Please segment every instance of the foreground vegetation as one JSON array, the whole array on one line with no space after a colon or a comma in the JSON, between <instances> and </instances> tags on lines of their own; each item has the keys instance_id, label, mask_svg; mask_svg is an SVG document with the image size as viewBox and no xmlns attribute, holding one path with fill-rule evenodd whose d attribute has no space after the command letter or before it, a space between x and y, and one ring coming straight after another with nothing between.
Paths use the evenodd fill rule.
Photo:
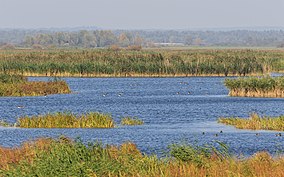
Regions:
<instances>
[{"instance_id":1,"label":"foreground vegetation","mask_svg":"<svg viewBox=\"0 0 284 177\"><path fill-rule=\"evenodd\" d=\"M17 74L22 74L26 76L66 76L89 77L115 77L148 76L152 77L175 76L223 76L236 75L240 76L264 74L273 71L284 71L284 52L280 50L231 50L227 49L213 50L206 49L202 50L195 49L189 50L148 50L136 51L107 49L79 50L0 50L0 73Z\"/></svg>"},{"instance_id":2,"label":"foreground vegetation","mask_svg":"<svg viewBox=\"0 0 284 177\"><path fill-rule=\"evenodd\" d=\"M16 75L0 74L0 96L40 96L52 94L66 94L71 92L69 87L65 81L59 81L61 80L55 81L47 81L49 82L38 81L28 82L26 77L20 75Z\"/></svg>"},{"instance_id":3,"label":"foreground vegetation","mask_svg":"<svg viewBox=\"0 0 284 177\"><path fill-rule=\"evenodd\" d=\"M161 159L154 155L145 155L141 153L133 143L125 143L120 146L103 145L99 143L91 143L85 145L79 141L74 142L64 137L57 139L39 139L35 141L24 143L21 147L15 148L0 148L0 175L3 176L115 176L162 176L166 177L209 176L215 177L230 176L268 176L279 177L284 176L284 171L283 169L284 161L283 157L272 158L268 153L262 152L256 154L251 157L244 159L238 159L228 154L227 149L224 145L220 144L219 151L214 147L198 147L190 145L174 145L170 147L170 157Z\"/></svg>"},{"instance_id":4,"label":"foreground vegetation","mask_svg":"<svg viewBox=\"0 0 284 177\"><path fill-rule=\"evenodd\" d=\"M230 90L229 95L232 96L253 97L284 97L284 77L274 77L276 78L270 77L263 77L261 78L251 77L249 78L228 79L225 80L225 86Z\"/></svg>"},{"instance_id":5,"label":"foreground vegetation","mask_svg":"<svg viewBox=\"0 0 284 177\"><path fill-rule=\"evenodd\" d=\"M114 122L110 115L92 112L86 114L78 115L77 115L70 113L65 112L63 113L58 112L58 113L42 115L29 117L29 116L19 118L17 124L18 127L23 128L110 128L114 127Z\"/></svg>"},{"instance_id":6,"label":"foreground vegetation","mask_svg":"<svg viewBox=\"0 0 284 177\"><path fill-rule=\"evenodd\" d=\"M228 118L219 118L218 122L221 123L228 125L232 125L236 127L236 128L243 129L262 130L271 130L284 131L284 116L274 117L270 117L264 116L262 117L255 113L252 113L248 119L234 117Z\"/></svg>"}]
</instances>

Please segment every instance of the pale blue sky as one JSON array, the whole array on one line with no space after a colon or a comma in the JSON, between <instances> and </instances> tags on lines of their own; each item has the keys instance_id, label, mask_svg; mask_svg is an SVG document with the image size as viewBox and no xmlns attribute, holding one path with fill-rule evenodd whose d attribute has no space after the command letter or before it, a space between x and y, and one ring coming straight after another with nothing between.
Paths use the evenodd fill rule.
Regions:
<instances>
[{"instance_id":1,"label":"pale blue sky","mask_svg":"<svg viewBox=\"0 0 284 177\"><path fill-rule=\"evenodd\" d=\"M179 29L202 28L247 27L270 27L275 26L280 27L284 27L284 0L0 0L0 28L23 28L62 27L95 26L104 28L119 29Z\"/></svg>"}]
</instances>

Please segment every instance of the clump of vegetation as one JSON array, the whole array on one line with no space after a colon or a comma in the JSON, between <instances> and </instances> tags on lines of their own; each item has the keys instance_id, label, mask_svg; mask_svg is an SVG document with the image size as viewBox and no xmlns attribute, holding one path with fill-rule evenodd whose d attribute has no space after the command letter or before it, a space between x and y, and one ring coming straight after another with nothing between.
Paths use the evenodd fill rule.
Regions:
<instances>
[{"instance_id":1,"label":"clump of vegetation","mask_svg":"<svg viewBox=\"0 0 284 177\"><path fill-rule=\"evenodd\" d=\"M270 117L264 116L262 117L255 113L252 113L248 119L240 118L236 117L224 118L220 118L219 117L218 122L221 123L228 125L232 125L236 127L236 128L243 129L262 130L271 130L284 131L284 116L274 117Z\"/></svg>"},{"instance_id":2,"label":"clump of vegetation","mask_svg":"<svg viewBox=\"0 0 284 177\"><path fill-rule=\"evenodd\" d=\"M174 76L235 76L260 75L275 71L284 71L284 52L273 50L231 50L227 49L217 50L211 50L207 49L199 50L140 50L139 46L133 46L126 50L120 50L113 46L114 50L105 49L85 50L24 50L0 51L0 73L22 74L26 76L57 76L96 77L106 77L110 76L114 77L143 76L153 77Z\"/></svg>"},{"instance_id":3,"label":"clump of vegetation","mask_svg":"<svg viewBox=\"0 0 284 177\"><path fill-rule=\"evenodd\" d=\"M276 78L270 77L263 77L261 78L251 77L249 78L228 79L225 80L225 86L230 90L229 95L232 96L253 97L284 97L284 77L274 77Z\"/></svg>"},{"instance_id":4,"label":"clump of vegetation","mask_svg":"<svg viewBox=\"0 0 284 177\"><path fill-rule=\"evenodd\" d=\"M59 80L45 82L41 81L28 82L27 78L21 75L16 75L0 74L0 96L40 96L52 94L66 94L71 92L69 87L67 83L65 81Z\"/></svg>"},{"instance_id":5,"label":"clump of vegetation","mask_svg":"<svg viewBox=\"0 0 284 177\"><path fill-rule=\"evenodd\" d=\"M284 157L271 157L267 152L261 152L245 159L238 159L230 155L223 154L222 150L215 150L205 147L196 148L189 145L175 145L171 151L172 156L169 158L161 159L154 155L146 155L141 153L133 143L125 143L120 146L114 146L110 145L104 146L100 143L89 143L86 145L79 140L73 141L65 137L61 137L58 139L41 139L31 142L24 143L21 147L15 148L0 148L0 176L115 176L162 176L167 177L178 176L182 177L193 176L209 176L216 177L239 176L283 176Z\"/></svg>"},{"instance_id":6,"label":"clump of vegetation","mask_svg":"<svg viewBox=\"0 0 284 177\"><path fill-rule=\"evenodd\" d=\"M6 121L4 120L0 120L0 127L12 127L14 125L12 125Z\"/></svg>"},{"instance_id":7,"label":"clump of vegetation","mask_svg":"<svg viewBox=\"0 0 284 177\"><path fill-rule=\"evenodd\" d=\"M124 125L143 125L144 123L144 122L136 117L124 117L123 119L122 117L121 124Z\"/></svg>"},{"instance_id":8,"label":"clump of vegetation","mask_svg":"<svg viewBox=\"0 0 284 177\"><path fill-rule=\"evenodd\" d=\"M60 112L56 113L50 114L35 116L30 117L28 116L19 118L17 123L18 127L25 128L110 128L114 127L114 122L110 115L93 112L87 113L88 114L77 115L70 113L65 112L63 113Z\"/></svg>"}]
</instances>

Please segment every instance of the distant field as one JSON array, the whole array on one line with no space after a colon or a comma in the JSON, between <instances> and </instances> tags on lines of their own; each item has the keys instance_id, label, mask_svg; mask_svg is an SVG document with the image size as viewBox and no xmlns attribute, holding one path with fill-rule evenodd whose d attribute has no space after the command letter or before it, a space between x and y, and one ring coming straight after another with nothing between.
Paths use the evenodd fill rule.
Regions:
<instances>
[{"instance_id":1,"label":"distant field","mask_svg":"<svg viewBox=\"0 0 284 177\"><path fill-rule=\"evenodd\" d=\"M195 49L187 49L177 48L163 49L149 49L140 51L118 50L97 49L89 50L78 49L60 50L0 50L0 73L17 74L22 74L26 76L45 76L90 77L170 77L193 76L235 76L262 75L271 72L279 72L284 71L284 50L274 49L225 49L221 48Z\"/></svg>"}]
</instances>

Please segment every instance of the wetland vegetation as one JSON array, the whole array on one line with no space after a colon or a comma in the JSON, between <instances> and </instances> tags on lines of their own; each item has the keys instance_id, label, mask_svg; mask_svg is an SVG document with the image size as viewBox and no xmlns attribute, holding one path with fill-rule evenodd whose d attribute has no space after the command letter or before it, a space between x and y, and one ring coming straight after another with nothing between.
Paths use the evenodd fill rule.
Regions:
<instances>
[{"instance_id":1,"label":"wetland vegetation","mask_svg":"<svg viewBox=\"0 0 284 177\"><path fill-rule=\"evenodd\" d=\"M250 77L248 78L228 79L225 80L225 86L230 90L229 95L231 96L252 97L284 97L284 77L263 77L259 78L255 77Z\"/></svg>"},{"instance_id":2,"label":"wetland vegetation","mask_svg":"<svg viewBox=\"0 0 284 177\"><path fill-rule=\"evenodd\" d=\"M272 176L279 177L284 175L283 167L284 163L283 157L273 157L265 152L260 152L250 157L241 159L233 156L228 153L228 148L223 144L219 142L217 147L211 146L197 146L188 144L184 145L177 144L170 146L168 155L164 158L160 158L155 155L142 154L135 144L128 142L118 146L108 145L104 146L100 143L92 143L84 144L79 140L73 141L65 137L61 137L57 139L47 139L49 138L38 139L31 142L25 142L22 146L14 148L0 148L0 175L3 176L146 176L161 176L168 177L177 176L181 177L190 176L210 176L214 177L231 176Z\"/></svg>"},{"instance_id":3,"label":"wetland vegetation","mask_svg":"<svg viewBox=\"0 0 284 177\"><path fill-rule=\"evenodd\" d=\"M86 114L78 115L76 115L72 113L65 112L61 113L62 112L58 112L56 113L43 115L35 116L30 116L20 117L17 122L17 126L21 128L113 128L115 124L111 116L107 114L103 114L95 112L91 112Z\"/></svg>"},{"instance_id":4,"label":"wetland vegetation","mask_svg":"<svg viewBox=\"0 0 284 177\"><path fill-rule=\"evenodd\" d=\"M223 118L219 118L218 121L219 123L223 123L223 124L235 126L236 128L243 129L262 130L271 130L284 131L284 116L275 117L261 116L255 113L252 113L249 118L241 118L235 117ZM282 135L280 134L279 134L277 135Z\"/></svg>"},{"instance_id":5,"label":"wetland vegetation","mask_svg":"<svg viewBox=\"0 0 284 177\"><path fill-rule=\"evenodd\" d=\"M97 49L88 49L84 50L78 49L72 50L4 50L0 51L0 73L17 74L21 74L27 76L65 76L88 77L142 77L191 76L235 76L258 75L266 74L273 71L284 71L284 52L281 50L262 50L240 49L202 49L180 50L171 50L149 49L140 51Z\"/></svg>"},{"instance_id":6,"label":"wetland vegetation","mask_svg":"<svg viewBox=\"0 0 284 177\"><path fill-rule=\"evenodd\" d=\"M42 96L52 94L66 94L71 92L69 87L67 83L65 81L59 80L45 82L41 81L33 81L31 82L27 80L27 78L21 75L0 74L0 96Z\"/></svg>"}]
</instances>

